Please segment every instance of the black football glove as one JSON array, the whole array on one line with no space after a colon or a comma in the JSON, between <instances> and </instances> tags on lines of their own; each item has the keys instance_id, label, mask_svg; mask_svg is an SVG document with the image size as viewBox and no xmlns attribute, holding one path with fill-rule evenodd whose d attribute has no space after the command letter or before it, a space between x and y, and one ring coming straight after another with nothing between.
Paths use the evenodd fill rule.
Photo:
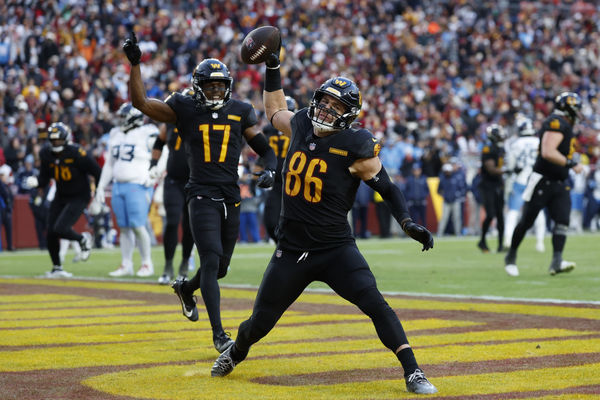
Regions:
<instances>
[{"instance_id":1,"label":"black football glove","mask_svg":"<svg viewBox=\"0 0 600 400\"><path fill-rule=\"evenodd\" d=\"M141 51L138 45L137 38L134 31L131 31L130 38L126 39L122 47L128 59L133 66L140 64L141 58Z\"/></svg>"},{"instance_id":2,"label":"black football glove","mask_svg":"<svg viewBox=\"0 0 600 400\"><path fill-rule=\"evenodd\" d=\"M432 234L424 227L420 225L415 223L411 220L404 223L402 227L405 233L413 239L419 242L423 245L422 251L426 251L433 247L434 241Z\"/></svg>"},{"instance_id":3,"label":"black football glove","mask_svg":"<svg viewBox=\"0 0 600 400\"><path fill-rule=\"evenodd\" d=\"M278 55L274 53L269 54L269 55L265 61L265 65L269 68L273 69L278 68L280 64L280 60Z\"/></svg>"},{"instance_id":4,"label":"black football glove","mask_svg":"<svg viewBox=\"0 0 600 400\"><path fill-rule=\"evenodd\" d=\"M260 172L254 174L258 177L257 182L257 186L261 188L268 188L272 187L274 183L275 173L274 171L266 169Z\"/></svg>"}]
</instances>

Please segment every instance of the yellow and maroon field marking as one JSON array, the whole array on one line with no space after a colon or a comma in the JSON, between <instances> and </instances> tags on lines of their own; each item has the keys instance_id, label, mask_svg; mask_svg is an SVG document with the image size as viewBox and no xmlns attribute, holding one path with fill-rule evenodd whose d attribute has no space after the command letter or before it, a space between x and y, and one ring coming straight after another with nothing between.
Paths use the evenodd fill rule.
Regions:
<instances>
[{"instance_id":1,"label":"yellow and maroon field marking","mask_svg":"<svg viewBox=\"0 0 600 400\"><path fill-rule=\"evenodd\" d=\"M393 354L382 346L369 319L336 295L312 292L305 293L283 317L274 330L253 348L249 356L230 376L220 379L210 377L210 367L218 354L213 348L210 327L200 301L200 321L192 324L181 315L179 304L169 287L147 284L109 282L0 279L0 398L5 399L178 399L380 399L415 398L405 391L402 370ZM438 399L594 399L600 397L600 305L536 303L385 296L400 317L420 363L439 390ZM238 324L250 315L255 290L222 288L222 314L225 328L235 336Z\"/></svg>"}]
</instances>

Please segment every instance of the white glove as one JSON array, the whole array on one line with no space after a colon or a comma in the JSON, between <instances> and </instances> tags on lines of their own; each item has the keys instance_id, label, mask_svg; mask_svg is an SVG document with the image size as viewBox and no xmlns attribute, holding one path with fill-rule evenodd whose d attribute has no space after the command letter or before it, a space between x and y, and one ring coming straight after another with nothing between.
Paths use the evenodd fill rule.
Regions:
<instances>
[{"instance_id":1,"label":"white glove","mask_svg":"<svg viewBox=\"0 0 600 400\"><path fill-rule=\"evenodd\" d=\"M26 178L25 179L23 183L24 188L26 189L30 189L38 187L38 181L37 177L32 175Z\"/></svg>"},{"instance_id":2,"label":"white glove","mask_svg":"<svg viewBox=\"0 0 600 400\"><path fill-rule=\"evenodd\" d=\"M156 184L157 180L151 177L148 177L144 183L142 184L146 187L152 187Z\"/></svg>"},{"instance_id":3,"label":"white glove","mask_svg":"<svg viewBox=\"0 0 600 400\"><path fill-rule=\"evenodd\" d=\"M103 202L102 204L98 199L97 195L90 203L89 208L88 206L88 211L91 216L95 216L100 214L102 210L103 206Z\"/></svg>"},{"instance_id":4,"label":"white glove","mask_svg":"<svg viewBox=\"0 0 600 400\"><path fill-rule=\"evenodd\" d=\"M159 171L158 166L155 165L149 169L149 175L150 179L155 180L159 178L162 174L162 173L163 172Z\"/></svg>"},{"instance_id":5,"label":"white glove","mask_svg":"<svg viewBox=\"0 0 600 400\"><path fill-rule=\"evenodd\" d=\"M96 191L94 200L98 202L100 204L104 204L105 202L105 196L104 189L102 188L97 188Z\"/></svg>"}]
</instances>

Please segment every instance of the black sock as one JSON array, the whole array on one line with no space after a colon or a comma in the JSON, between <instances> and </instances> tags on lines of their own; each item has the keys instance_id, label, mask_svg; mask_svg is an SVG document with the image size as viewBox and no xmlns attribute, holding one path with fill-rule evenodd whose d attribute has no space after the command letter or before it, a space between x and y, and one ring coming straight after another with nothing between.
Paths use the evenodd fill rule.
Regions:
<instances>
[{"instance_id":1,"label":"black sock","mask_svg":"<svg viewBox=\"0 0 600 400\"><path fill-rule=\"evenodd\" d=\"M235 363L238 363L244 360L248 354L248 350L243 352L238 349L235 343L231 346L230 356Z\"/></svg>"},{"instance_id":2,"label":"black sock","mask_svg":"<svg viewBox=\"0 0 600 400\"><path fill-rule=\"evenodd\" d=\"M404 376L406 377L410 375L418 368L419 368L416 359L412 350L413 349L409 347L401 350L396 355L398 359L401 363L404 370Z\"/></svg>"}]
</instances>

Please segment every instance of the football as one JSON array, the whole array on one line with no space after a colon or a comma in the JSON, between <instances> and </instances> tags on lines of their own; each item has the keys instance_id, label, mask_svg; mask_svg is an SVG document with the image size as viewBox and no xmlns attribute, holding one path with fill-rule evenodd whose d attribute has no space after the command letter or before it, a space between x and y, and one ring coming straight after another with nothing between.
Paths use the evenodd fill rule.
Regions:
<instances>
[{"instance_id":1,"label":"football","mask_svg":"<svg viewBox=\"0 0 600 400\"><path fill-rule=\"evenodd\" d=\"M240 55L243 62L247 64L258 64L264 62L269 54L278 52L281 46L281 37L279 29L273 26L263 26L253 30L247 34L242 43L240 50Z\"/></svg>"}]
</instances>

